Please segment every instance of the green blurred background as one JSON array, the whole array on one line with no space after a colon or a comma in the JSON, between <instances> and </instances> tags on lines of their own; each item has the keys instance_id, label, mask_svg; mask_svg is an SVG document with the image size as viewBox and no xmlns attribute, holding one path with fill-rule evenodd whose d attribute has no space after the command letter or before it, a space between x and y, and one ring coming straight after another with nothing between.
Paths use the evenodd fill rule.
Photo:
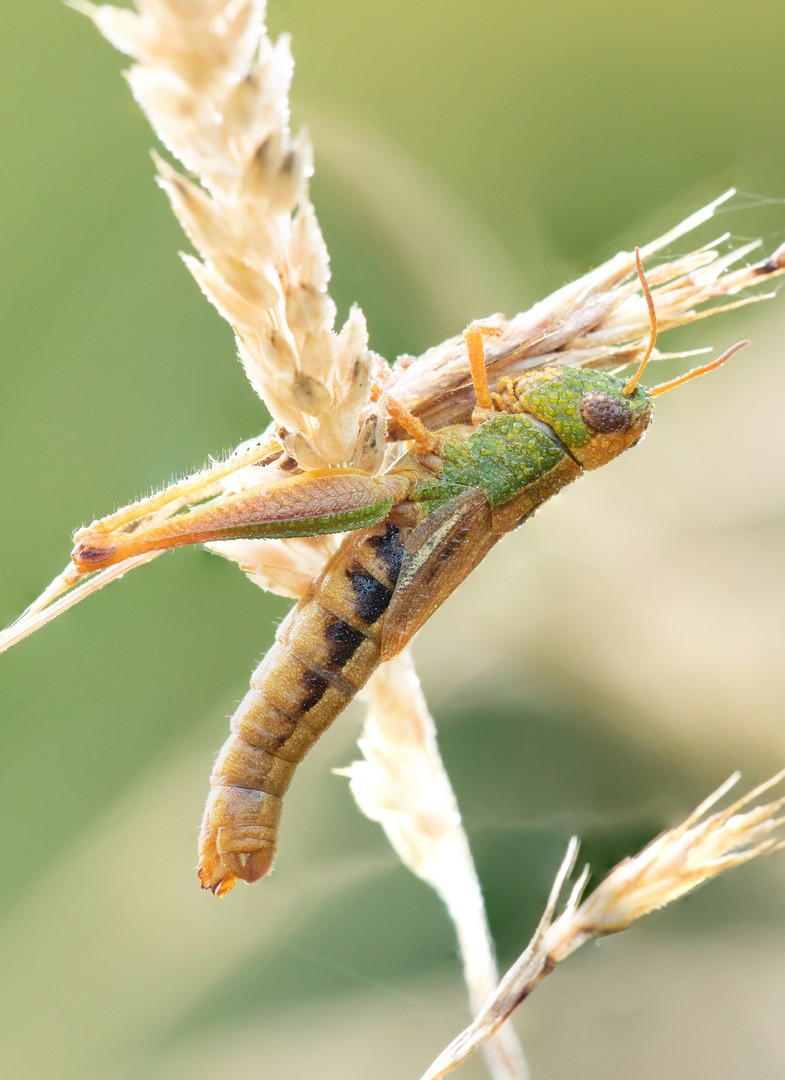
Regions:
<instances>
[{"instance_id":1,"label":"green blurred background","mask_svg":"<svg viewBox=\"0 0 785 1080\"><path fill-rule=\"evenodd\" d=\"M453 934L435 897L396 862L378 828L360 816L335 768L351 760L363 712L352 709L303 764L287 804L280 857L272 879L217 903L195 883L195 841L210 764L234 708L287 603L264 595L227 562L192 549L163 558L71 612L0 660L2 772L0 815L5 886L0 894L0 1057L3 1075L91 1080L175 1080L216 1076L395 1080L417 1076L467 1019ZM645 446L566 494L497 550L424 630L415 651L486 893L490 920L505 966L529 938L568 838L575 831L598 872L675 821L737 766L754 782L783 765L785 468L781 432L783 304L780 299L664 339L666 349L753 338L753 346L725 370L664 400ZM624 246L645 242L732 184L747 192L698 239L729 229L737 239L763 235L768 251L785 238L781 0L706 0L431 3L277 0L269 13L272 33L293 33L295 125L308 124L317 150L313 196L333 259L333 291L342 318L355 299L364 307L376 351L416 353L496 309L511 315ZM186 244L151 176L152 135L119 74L125 64L82 17L54 2L4 4L0 45L2 420L3 504L1 623L10 622L67 562L72 530L259 433L267 421L235 358L232 336L175 257ZM785 1075L783 857L732 874L624 936L578 954L528 1001L516 1020L539 1078L779 1077ZM479 1059L464 1068L466 1080L485 1075Z\"/></svg>"}]
</instances>

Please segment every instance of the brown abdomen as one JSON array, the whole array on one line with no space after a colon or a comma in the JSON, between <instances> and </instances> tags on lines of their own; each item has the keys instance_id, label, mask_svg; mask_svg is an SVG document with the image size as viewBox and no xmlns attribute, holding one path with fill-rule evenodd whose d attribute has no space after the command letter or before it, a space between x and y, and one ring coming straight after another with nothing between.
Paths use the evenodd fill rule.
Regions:
<instances>
[{"instance_id":1,"label":"brown abdomen","mask_svg":"<svg viewBox=\"0 0 785 1080\"><path fill-rule=\"evenodd\" d=\"M211 776L212 790L207 803L199 842L199 876L203 887L223 896L239 878L252 883L270 871L276 847L282 800L297 764L379 665L382 619L391 599L402 561L402 533L396 526L385 524L349 534L333 558L279 628L275 642L252 677L250 689L231 720L232 734L222 749Z\"/></svg>"}]
</instances>

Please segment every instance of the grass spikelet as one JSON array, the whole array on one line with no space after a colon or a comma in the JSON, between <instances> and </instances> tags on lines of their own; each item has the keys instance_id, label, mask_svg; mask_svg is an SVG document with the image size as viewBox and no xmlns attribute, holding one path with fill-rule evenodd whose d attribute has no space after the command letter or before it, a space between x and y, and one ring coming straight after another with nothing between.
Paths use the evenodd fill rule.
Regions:
<instances>
[{"instance_id":1,"label":"grass spikelet","mask_svg":"<svg viewBox=\"0 0 785 1080\"><path fill-rule=\"evenodd\" d=\"M635 920L675 900L726 869L785 846L785 841L771 836L785 821L778 813L785 804L785 797L744 810L757 798L785 778L785 769L723 810L708 817L704 816L740 778L736 773L707 798L682 824L661 834L636 855L620 862L581 903L581 896L590 872L587 866L576 883L560 916L553 918L561 890L574 865L578 851L578 840L572 839L557 876L544 915L529 945L510 969L469 1026L446 1049L423 1075L422 1080L438 1080L453 1070L490 1037L556 965L589 940L627 930Z\"/></svg>"}]
</instances>

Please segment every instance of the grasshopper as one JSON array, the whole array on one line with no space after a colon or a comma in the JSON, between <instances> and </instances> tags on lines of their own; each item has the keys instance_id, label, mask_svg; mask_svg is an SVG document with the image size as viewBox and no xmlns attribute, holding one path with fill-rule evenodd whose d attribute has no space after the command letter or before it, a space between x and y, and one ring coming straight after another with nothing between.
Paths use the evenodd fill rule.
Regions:
<instances>
[{"instance_id":1,"label":"grasshopper","mask_svg":"<svg viewBox=\"0 0 785 1080\"><path fill-rule=\"evenodd\" d=\"M203 887L222 897L240 880L251 883L271 872L283 799L297 765L382 662L395 656L503 536L525 522L545 501L588 471L601 467L641 440L651 422L654 397L719 365L747 342L738 343L714 361L649 390L638 383L655 346L657 325L651 293L636 249L637 269L649 310L651 329L649 344L634 376L627 380L603 371L545 365L501 380L495 393L489 390L483 338L499 330L476 322L464 334L475 404L470 421L431 430L392 398L385 398L390 425L403 430L412 447L379 476L349 466L312 471L228 493L215 488L220 478L246 465L285 463L286 451L275 437L240 451L233 458L76 532L71 568L36 602L42 618L8 640L9 644L109 580L172 547L238 538L286 538L345 533L340 546L278 629L275 642L252 677L250 688L231 720L231 734L215 764L199 842L199 877ZM92 577L57 605L51 599L88 576Z\"/></svg>"}]
</instances>

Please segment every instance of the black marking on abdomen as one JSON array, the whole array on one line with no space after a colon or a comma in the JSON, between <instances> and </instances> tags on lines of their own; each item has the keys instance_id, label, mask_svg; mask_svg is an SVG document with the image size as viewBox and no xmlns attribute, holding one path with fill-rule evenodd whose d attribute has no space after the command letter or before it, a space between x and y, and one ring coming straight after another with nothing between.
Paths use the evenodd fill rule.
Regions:
<instances>
[{"instance_id":1,"label":"black marking on abdomen","mask_svg":"<svg viewBox=\"0 0 785 1080\"><path fill-rule=\"evenodd\" d=\"M355 594L354 612L361 620L370 625L376 622L386 610L392 598L392 591L375 578L372 574L358 563L354 563L352 568L346 570L346 575L350 582Z\"/></svg>"},{"instance_id":2,"label":"black marking on abdomen","mask_svg":"<svg viewBox=\"0 0 785 1080\"><path fill-rule=\"evenodd\" d=\"M312 669L308 669L303 676L301 682L310 692L306 698L301 702L299 707L301 715L311 709L321 700L329 685L327 678Z\"/></svg>"},{"instance_id":3,"label":"black marking on abdomen","mask_svg":"<svg viewBox=\"0 0 785 1080\"><path fill-rule=\"evenodd\" d=\"M359 647L365 639L364 634L336 616L332 622L326 628L325 635L329 642L334 644L329 656L329 668L338 670L342 669L352 658Z\"/></svg>"},{"instance_id":4,"label":"black marking on abdomen","mask_svg":"<svg viewBox=\"0 0 785 1080\"><path fill-rule=\"evenodd\" d=\"M398 578L403 560L403 547L398 539L399 531L398 526L387 524L385 533L381 535L375 535L368 538L367 542L374 550L375 555L386 571L390 581L394 585Z\"/></svg>"}]
</instances>

